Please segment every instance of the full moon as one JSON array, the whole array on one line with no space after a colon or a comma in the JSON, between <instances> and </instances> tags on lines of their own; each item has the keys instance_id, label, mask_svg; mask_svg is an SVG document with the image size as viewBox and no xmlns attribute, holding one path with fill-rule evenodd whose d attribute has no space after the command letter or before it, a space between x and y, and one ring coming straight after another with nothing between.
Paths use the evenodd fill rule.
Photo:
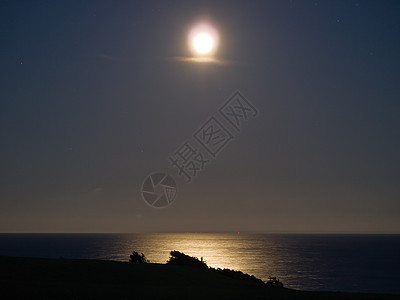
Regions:
<instances>
[{"instance_id":1,"label":"full moon","mask_svg":"<svg viewBox=\"0 0 400 300\"><path fill-rule=\"evenodd\" d=\"M219 35L217 29L208 21L204 20L199 22L191 27L188 32L188 47L192 55L192 58L199 62L203 62L212 61L217 52L219 45Z\"/></svg>"},{"instance_id":2,"label":"full moon","mask_svg":"<svg viewBox=\"0 0 400 300\"><path fill-rule=\"evenodd\" d=\"M201 33L196 35L193 41L193 46L196 51L201 54L205 54L209 53L212 49L214 44L213 39L209 34L205 33Z\"/></svg>"}]
</instances>

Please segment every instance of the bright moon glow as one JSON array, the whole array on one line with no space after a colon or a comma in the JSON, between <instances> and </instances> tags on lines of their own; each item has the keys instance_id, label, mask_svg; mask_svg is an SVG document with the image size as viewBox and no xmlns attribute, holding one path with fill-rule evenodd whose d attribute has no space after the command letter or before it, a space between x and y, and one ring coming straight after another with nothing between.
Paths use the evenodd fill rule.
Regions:
<instances>
[{"instance_id":1,"label":"bright moon glow","mask_svg":"<svg viewBox=\"0 0 400 300\"><path fill-rule=\"evenodd\" d=\"M192 55L191 60L198 62L213 62L219 46L219 35L215 27L209 22L205 20L194 25L189 29L188 34L188 45Z\"/></svg>"},{"instance_id":2,"label":"bright moon glow","mask_svg":"<svg viewBox=\"0 0 400 300\"><path fill-rule=\"evenodd\" d=\"M204 54L208 53L212 50L213 46L213 40L211 36L209 34L205 33L201 33L201 34L196 35L193 42L193 46L195 50L199 53Z\"/></svg>"}]
</instances>

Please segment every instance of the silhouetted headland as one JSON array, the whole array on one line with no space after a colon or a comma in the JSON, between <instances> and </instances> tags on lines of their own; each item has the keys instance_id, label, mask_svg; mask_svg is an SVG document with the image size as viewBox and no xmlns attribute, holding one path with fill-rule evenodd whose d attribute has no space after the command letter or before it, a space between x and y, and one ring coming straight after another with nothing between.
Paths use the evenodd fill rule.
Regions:
<instances>
[{"instance_id":1,"label":"silhouetted headland","mask_svg":"<svg viewBox=\"0 0 400 300\"><path fill-rule=\"evenodd\" d=\"M165 264L148 263L143 255L131 255L131 262L123 262L82 259L63 259L8 257L0 256L0 299L400 299L400 295L372 294L333 292L298 291L271 284L266 284L253 276L238 271L209 268L202 260L195 260L177 251L172 251L170 260Z\"/></svg>"}]
</instances>

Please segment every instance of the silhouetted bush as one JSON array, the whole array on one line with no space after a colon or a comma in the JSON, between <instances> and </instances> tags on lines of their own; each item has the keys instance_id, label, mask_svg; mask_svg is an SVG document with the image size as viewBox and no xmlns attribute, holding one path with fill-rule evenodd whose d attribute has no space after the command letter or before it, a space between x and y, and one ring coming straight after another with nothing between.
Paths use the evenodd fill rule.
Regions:
<instances>
[{"instance_id":1,"label":"silhouetted bush","mask_svg":"<svg viewBox=\"0 0 400 300\"><path fill-rule=\"evenodd\" d=\"M149 262L149 259L148 261L143 253L139 254L139 253L135 251L134 250L130 256L130 258L129 262L132 263L145 263Z\"/></svg>"},{"instance_id":2,"label":"silhouetted bush","mask_svg":"<svg viewBox=\"0 0 400 300\"><path fill-rule=\"evenodd\" d=\"M283 284L280 280L275 277L269 277L268 282L267 280L266 284L268 287L279 288L283 288Z\"/></svg>"},{"instance_id":3,"label":"silhouetted bush","mask_svg":"<svg viewBox=\"0 0 400 300\"><path fill-rule=\"evenodd\" d=\"M196 257L192 257L178 251L171 251L169 261L168 259L167 264L186 266L194 267L197 268L208 269L212 271L231 278L235 279L244 280L256 284L262 285L266 285L270 287L279 288L283 288L283 284L275 277L270 277L267 283L257 278L253 275L246 274L240 271L233 270L229 269L225 269L208 267L206 263L202 259L200 260Z\"/></svg>"},{"instance_id":4,"label":"silhouetted bush","mask_svg":"<svg viewBox=\"0 0 400 300\"><path fill-rule=\"evenodd\" d=\"M208 267L205 262L201 261L196 257L192 257L178 251L171 251L169 261L168 259L167 264L178 265L189 266L199 268L208 269Z\"/></svg>"}]
</instances>

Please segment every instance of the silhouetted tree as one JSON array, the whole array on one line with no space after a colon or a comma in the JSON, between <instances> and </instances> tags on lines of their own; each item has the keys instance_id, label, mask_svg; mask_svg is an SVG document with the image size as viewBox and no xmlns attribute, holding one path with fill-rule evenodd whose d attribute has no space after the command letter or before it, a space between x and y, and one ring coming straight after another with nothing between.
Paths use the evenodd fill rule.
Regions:
<instances>
[{"instance_id":1,"label":"silhouetted tree","mask_svg":"<svg viewBox=\"0 0 400 300\"><path fill-rule=\"evenodd\" d=\"M261 279L257 278L253 275L246 274L240 271L233 270L229 269L225 269L208 267L206 263L205 263L201 257L201 261L196 257L192 257L178 251L171 251L169 261L168 259L167 264L187 266L205 269L209 269L209 270L231 278L243 280L257 284L262 286L267 285L268 287L279 288L283 288L283 284L275 277L270 277L268 281L265 284Z\"/></svg>"},{"instance_id":2,"label":"silhouetted tree","mask_svg":"<svg viewBox=\"0 0 400 300\"><path fill-rule=\"evenodd\" d=\"M132 263L145 263L149 262L149 259L148 261L143 253L139 254L139 253L135 251L134 250L130 256L130 258L129 262Z\"/></svg>"},{"instance_id":3,"label":"silhouetted tree","mask_svg":"<svg viewBox=\"0 0 400 300\"><path fill-rule=\"evenodd\" d=\"M168 259L167 264L179 265L183 265L188 266L199 268L208 269L208 267L206 263L202 260L201 261L196 257L192 257L178 251L171 251L169 261Z\"/></svg>"}]
</instances>

